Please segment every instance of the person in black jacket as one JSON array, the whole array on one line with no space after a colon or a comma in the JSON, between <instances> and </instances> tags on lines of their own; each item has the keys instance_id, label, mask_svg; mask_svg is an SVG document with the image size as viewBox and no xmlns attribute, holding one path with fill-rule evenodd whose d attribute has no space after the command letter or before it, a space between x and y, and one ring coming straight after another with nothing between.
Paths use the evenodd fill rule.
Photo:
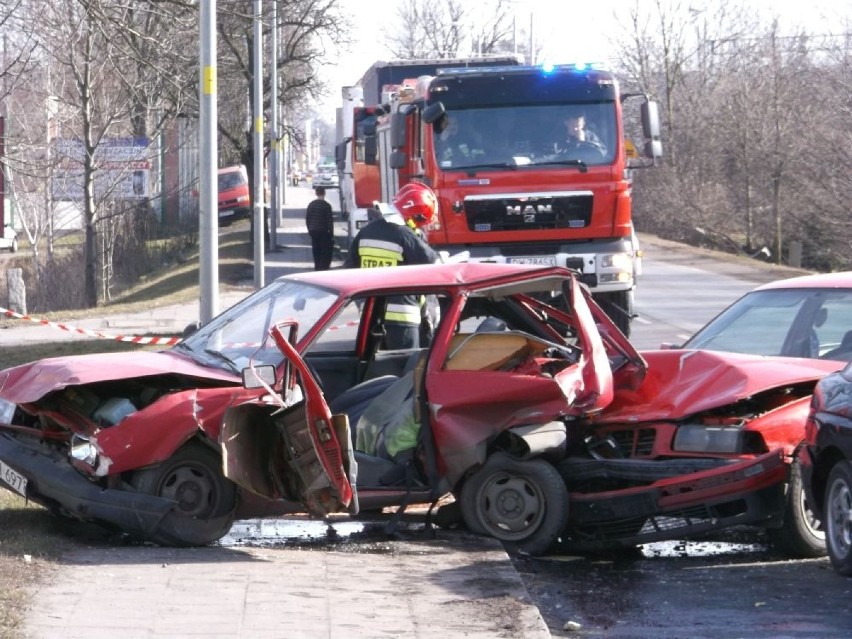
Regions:
<instances>
[{"instance_id":1,"label":"person in black jacket","mask_svg":"<svg viewBox=\"0 0 852 639\"><path fill-rule=\"evenodd\" d=\"M310 202L306 210L305 220L308 232L311 238L314 267L316 271L328 270L331 264L334 244L333 227L333 211L331 205L325 200L326 188L317 186L315 190L316 199Z\"/></svg>"},{"instance_id":2,"label":"person in black jacket","mask_svg":"<svg viewBox=\"0 0 852 639\"><path fill-rule=\"evenodd\" d=\"M360 230L352 242L344 268L365 268L399 266L418 264L432 264L439 260L438 254L420 237L415 233L414 228L422 226L431 221L437 210L437 200L430 188L418 183L405 185L395 196L393 203L406 223L400 224L387 219L380 214ZM421 300L416 296L395 296L389 299L385 314L385 332L384 347L389 350L420 348Z\"/></svg>"}]
</instances>

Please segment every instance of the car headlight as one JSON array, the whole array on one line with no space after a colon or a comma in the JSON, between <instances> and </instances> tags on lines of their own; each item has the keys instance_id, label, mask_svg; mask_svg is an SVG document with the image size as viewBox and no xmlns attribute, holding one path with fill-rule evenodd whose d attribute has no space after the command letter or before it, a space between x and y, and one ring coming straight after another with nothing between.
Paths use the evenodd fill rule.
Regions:
<instances>
[{"instance_id":1,"label":"car headlight","mask_svg":"<svg viewBox=\"0 0 852 639\"><path fill-rule=\"evenodd\" d=\"M91 443L87 437L78 434L74 434L71 439L70 446L70 454L71 458L86 464L94 468L97 464L98 452L95 446Z\"/></svg>"},{"instance_id":2,"label":"car headlight","mask_svg":"<svg viewBox=\"0 0 852 639\"><path fill-rule=\"evenodd\" d=\"M601 256L601 264L602 268L615 269L626 271L632 271L633 265L631 256L626 253L617 253L615 254L607 254Z\"/></svg>"},{"instance_id":3,"label":"car headlight","mask_svg":"<svg viewBox=\"0 0 852 639\"><path fill-rule=\"evenodd\" d=\"M744 441L744 432L741 428L723 427L712 427L697 425L685 425L678 428L674 439L673 450L681 452L712 453L729 454L741 453L745 450Z\"/></svg>"}]
</instances>

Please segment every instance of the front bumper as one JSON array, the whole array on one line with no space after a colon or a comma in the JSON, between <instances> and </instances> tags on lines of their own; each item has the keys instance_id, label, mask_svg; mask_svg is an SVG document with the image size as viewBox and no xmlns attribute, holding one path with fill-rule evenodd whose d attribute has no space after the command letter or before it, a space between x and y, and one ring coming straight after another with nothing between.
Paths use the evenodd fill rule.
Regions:
<instances>
[{"instance_id":1,"label":"front bumper","mask_svg":"<svg viewBox=\"0 0 852 639\"><path fill-rule=\"evenodd\" d=\"M130 535L143 539L150 538L167 519L172 527L177 521L182 530L181 537L191 545L196 527L201 528L201 522L183 517L173 511L173 504L171 500L127 490L105 489L87 479L76 471L61 454L52 450L35 439L0 433L0 460L26 478L26 499L73 518L122 530ZM225 535L229 527L230 516L221 517ZM0 479L0 486L15 492L11 486ZM210 526L211 520L206 520L206 525ZM198 543L204 543L200 537Z\"/></svg>"},{"instance_id":2,"label":"front bumper","mask_svg":"<svg viewBox=\"0 0 852 639\"><path fill-rule=\"evenodd\" d=\"M782 451L777 450L752 459L731 463L724 460L694 460L707 464L703 470L698 465L685 475L680 472L690 465L690 460L671 460L671 465L665 462L628 460L609 460L604 471L609 480L638 481L644 473L652 484L602 492L570 493L571 512L565 541L576 551L599 550L692 536L737 525L760 525L768 527L780 524L784 509L784 492L787 470ZM669 468L675 475L660 478Z\"/></svg>"}]
</instances>

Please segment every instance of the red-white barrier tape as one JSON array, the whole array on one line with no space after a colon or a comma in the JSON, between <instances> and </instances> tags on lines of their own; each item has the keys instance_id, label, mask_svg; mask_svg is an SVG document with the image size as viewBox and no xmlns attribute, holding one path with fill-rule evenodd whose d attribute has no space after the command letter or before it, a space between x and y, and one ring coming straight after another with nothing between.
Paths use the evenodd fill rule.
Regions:
<instances>
[{"instance_id":1,"label":"red-white barrier tape","mask_svg":"<svg viewBox=\"0 0 852 639\"><path fill-rule=\"evenodd\" d=\"M115 335L111 335L87 329L75 327L42 319L34 318L27 315L23 315L7 309L0 307L0 313L12 318L30 321L54 328L98 338L140 344L173 345L180 341L181 337L150 337Z\"/></svg>"}]
</instances>

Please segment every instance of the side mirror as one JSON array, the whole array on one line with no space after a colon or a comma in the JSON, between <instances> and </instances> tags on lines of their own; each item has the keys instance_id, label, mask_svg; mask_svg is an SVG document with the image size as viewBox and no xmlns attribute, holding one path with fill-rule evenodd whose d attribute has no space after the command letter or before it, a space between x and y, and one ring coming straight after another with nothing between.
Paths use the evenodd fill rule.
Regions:
<instances>
[{"instance_id":1,"label":"side mirror","mask_svg":"<svg viewBox=\"0 0 852 639\"><path fill-rule=\"evenodd\" d=\"M644 137L653 139L661 137L661 130L659 114L659 107L657 102L649 100L641 105L640 110Z\"/></svg>"},{"instance_id":2,"label":"side mirror","mask_svg":"<svg viewBox=\"0 0 852 639\"><path fill-rule=\"evenodd\" d=\"M368 137L365 137L364 144L364 162L368 165L376 165L377 163L378 150L377 141L375 136Z\"/></svg>"},{"instance_id":3,"label":"side mirror","mask_svg":"<svg viewBox=\"0 0 852 639\"><path fill-rule=\"evenodd\" d=\"M339 171L344 171L346 167L347 144L351 141L351 138L347 138L335 146L335 159L336 165Z\"/></svg>"},{"instance_id":4,"label":"side mirror","mask_svg":"<svg viewBox=\"0 0 852 639\"><path fill-rule=\"evenodd\" d=\"M408 160L407 154L402 151L397 150L392 152L389 157L389 165L391 169L402 169L406 167Z\"/></svg>"},{"instance_id":5,"label":"side mirror","mask_svg":"<svg viewBox=\"0 0 852 639\"><path fill-rule=\"evenodd\" d=\"M422 121L428 124L432 124L438 121L446 112L445 107L441 101L431 104L422 110L421 117Z\"/></svg>"},{"instance_id":6,"label":"side mirror","mask_svg":"<svg viewBox=\"0 0 852 639\"><path fill-rule=\"evenodd\" d=\"M187 324L182 331L182 338L188 337L197 331L200 327L201 323L197 321Z\"/></svg>"},{"instance_id":7,"label":"side mirror","mask_svg":"<svg viewBox=\"0 0 852 639\"><path fill-rule=\"evenodd\" d=\"M391 115L390 130L390 144L393 149L397 149L405 146L407 138L407 121L406 116L400 113L394 113Z\"/></svg>"},{"instance_id":8,"label":"side mirror","mask_svg":"<svg viewBox=\"0 0 852 639\"><path fill-rule=\"evenodd\" d=\"M242 384L245 389L250 389L260 388L266 386L272 386L275 382L275 367L271 365L260 365L262 366L249 367L242 370Z\"/></svg>"},{"instance_id":9,"label":"side mirror","mask_svg":"<svg viewBox=\"0 0 852 639\"><path fill-rule=\"evenodd\" d=\"M658 103L654 101L648 100L640 106L643 134L646 139L643 151L645 156L654 160L661 158L663 152L661 138L661 129Z\"/></svg>"}]
</instances>

